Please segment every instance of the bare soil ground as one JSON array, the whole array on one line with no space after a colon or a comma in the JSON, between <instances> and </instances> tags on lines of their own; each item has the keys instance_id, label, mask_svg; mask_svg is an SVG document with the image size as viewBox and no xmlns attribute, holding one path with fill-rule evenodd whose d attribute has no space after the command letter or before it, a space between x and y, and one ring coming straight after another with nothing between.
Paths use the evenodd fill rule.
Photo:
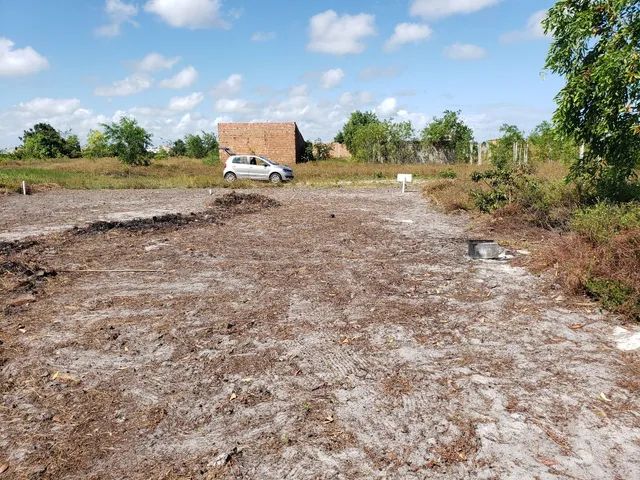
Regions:
<instances>
[{"instance_id":1,"label":"bare soil ground","mask_svg":"<svg viewBox=\"0 0 640 480\"><path fill-rule=\"evenodd\" d=\"M260 198L228 200L207 209L208 196L194 191L57 192L27 199L1 199L0 229L5 239L23 237L25 232L54 231L131 211L145 217L179 211L186 214L144 222L94 225L0 248L0 478L59 479L237 478L266 479L372 478L433 479L640 479L640 359L637 352L621 352L611 337L619 321L601 313L589 302L564 298L549 279L535 277L522 269L503 262L475 262L465 257L468 219L436 213L418 194L384 190L326 190L290 188L260 191L281 203L278 207Z\"/></svg>"}]
</instances>

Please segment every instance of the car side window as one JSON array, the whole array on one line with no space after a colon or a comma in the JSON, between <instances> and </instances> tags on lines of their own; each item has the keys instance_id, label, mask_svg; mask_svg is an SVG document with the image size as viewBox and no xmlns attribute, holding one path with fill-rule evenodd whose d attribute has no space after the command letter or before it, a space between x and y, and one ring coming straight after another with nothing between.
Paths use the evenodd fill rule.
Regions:
<instances>
[{"instance_id":1,"label":"car side window","mask_svg":"<svg viewBox=\"0 0 640 480\"><path fill-rule=\"evenodd\" d=\"M238 156L240 157L235 157L232 162L232 163L237 164L247 164L248 162L248 161L247 157L246 157Z\"/></svg>"},{"instance_id":2,"label":"car side window","mask_svg":"<svg viewBox=\"0 0 640 480\"><path fill-rule=\"evenodd\" d=\"M250 165L257 165L258 163L257 164L257 159L255 157L251 157L250 160Z\"/></svg>"}]
</instances>

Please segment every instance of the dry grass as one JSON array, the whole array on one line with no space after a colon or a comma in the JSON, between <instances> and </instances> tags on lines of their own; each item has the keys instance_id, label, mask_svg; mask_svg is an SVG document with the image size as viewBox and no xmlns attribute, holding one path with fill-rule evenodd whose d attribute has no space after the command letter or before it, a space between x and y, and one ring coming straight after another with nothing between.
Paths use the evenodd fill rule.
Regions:
<instances>
[{"instance_id":1,"label":"dry grass","mask_svg":"<svg viewBox=\"0 0 640 480\"><path fill-rule=\"evenodd\" d=\"M0 190L13 191L17 190L23 180L38 190L53 188L82 189L171 188L206 188L224 185L222 174L222 165L206 165L200 160L182 157L156 160L149 167L132 167L121 164L117 158L87 159L69 159L10 161L0 162ZM439 178L443 171L453 171L459 176L467 177L472 168L464 165L454 166L415 164L404 165L388 164L368 164L342 160L298 164L294 167L297 183L309 186L335 186L377 184L395 182L395 178L398 173L412 173L417 180ZM246 185L260 186L262 183L251 182Z\"/></svg>"}]
</instances>

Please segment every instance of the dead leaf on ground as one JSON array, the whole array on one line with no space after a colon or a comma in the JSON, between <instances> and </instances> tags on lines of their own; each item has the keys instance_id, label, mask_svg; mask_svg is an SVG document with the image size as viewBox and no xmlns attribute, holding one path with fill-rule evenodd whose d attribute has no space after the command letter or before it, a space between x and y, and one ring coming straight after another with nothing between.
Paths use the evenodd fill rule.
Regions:
<instances>
[{"instance_id":1,"label":"dead leaf on ground","mask_svg":"<svg viewBox=\"0 0 640 480\"><path fill-rule=\"evenodd\" d=\"M575 323L576 324L572 324L569 328L573 330L579 330L585 327L586 326L585 324Z\"/></svg>"},{"instance_id":2,"label":"dead leaf on ground","mask_svg":"<svg viewBox=\"0 0 640 480\"><path fill-rule=\"evenodd\" d=\"M0 474L2 474L8 470L9 466L8 464L0 464Z\"/></svg>"}]
</instances>

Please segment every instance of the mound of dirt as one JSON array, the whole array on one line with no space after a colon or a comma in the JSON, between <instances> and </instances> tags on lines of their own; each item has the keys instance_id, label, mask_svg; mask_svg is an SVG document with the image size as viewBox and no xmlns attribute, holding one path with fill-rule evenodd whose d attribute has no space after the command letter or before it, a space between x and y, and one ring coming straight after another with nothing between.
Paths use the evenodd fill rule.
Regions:
<instances>
[{"instance_id":1,"label":"mound of dirt","mask_svg":"<svg viewBox=\"0 0 640 480\"><path fill-rule=\"evenodd\" d=\"M39 285L49 277L56 276L57 272L38 266L29 265L19 261L4 260L6 261L0 261L0 278L5 280L0 285L0 292L34 292L38 289Z\"/></svg>"},{"instance_id":2,"label":"mound of dirt","mask_svg":"<svg viewBox=\"0 0 640 480\"><path fill-rule=\"evenodd\" d=\"M280 203L273 199L259 194L251 193L248 194L232 192L215 199L214 201L210 203L209 207L224 207L226 208L240 206L256 206L262 208L271 208L280 206Z\"/></svg>"},{"instance_id":3,"label":"mound of dirt","mask_svg":"<svg viewBox=\"0 0 640 480\"><path fill-rule=\"evenodd\" d=\"M280 205L276 200L257 194L244 194L233 192L216 199L208 205L208 210L203 212L184 214L168 214L147 218L122 221L101 221L92 223L84 227L77 227L72 230L75 235L87 235L105 232L116 229L131 231L139 231L156 230L179 227L196 222L222 225L224 220L232 216L247 213L255 213L262 209L276 207Z\"/></svg>"}]
</instances>

